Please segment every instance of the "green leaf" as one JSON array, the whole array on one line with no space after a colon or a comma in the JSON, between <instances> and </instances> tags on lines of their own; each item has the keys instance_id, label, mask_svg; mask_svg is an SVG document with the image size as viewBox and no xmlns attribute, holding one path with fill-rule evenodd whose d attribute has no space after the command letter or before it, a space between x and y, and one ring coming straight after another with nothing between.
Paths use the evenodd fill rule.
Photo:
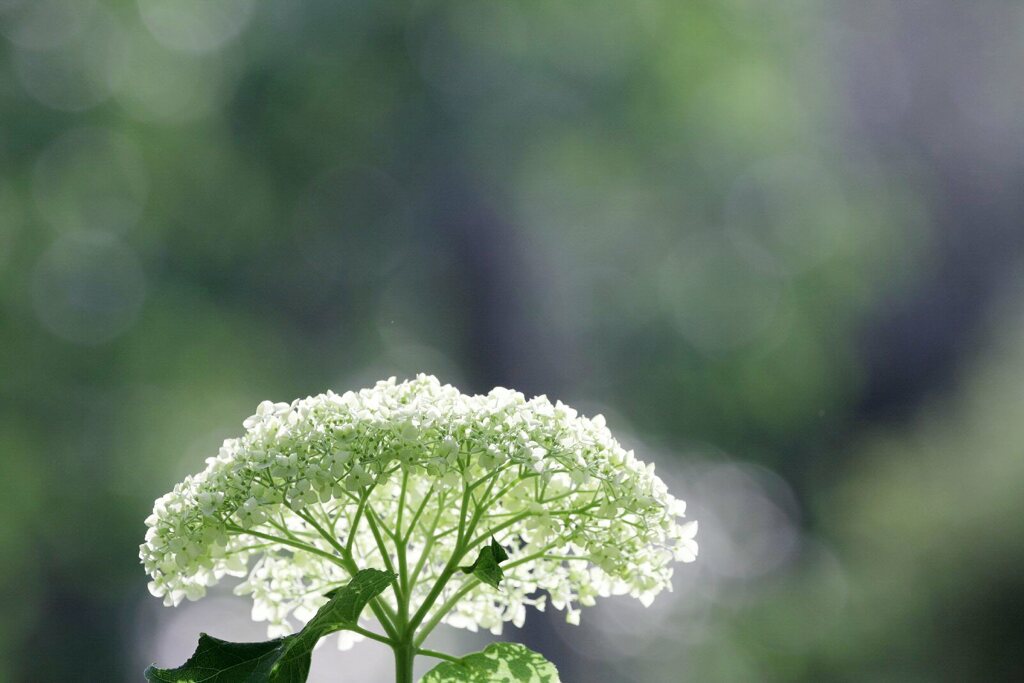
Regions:
<instances>
[{"instance_id":1,"label":"green leaf","mask_svg":"<svg viewBox=\"0 0 1024 683\"><path fill-rule=\"evenodd\" d=\"M279 639L255 643L233 643L202 634L195 652L184 665L175 669L161 669L151 666L145 672L146 680L156 683L303 683L308 676L312 650L319 639L329 633L355 626L361 612L372 599L384 591L396 577L394 573L371 569L366 569L357 573L347 585L326 594L329 599L299 633Z\"/></svg>"},{"instance_id":2,"label":"green leaf","mask_svg":"<svg viewBox=\"0 0 1024 683\"><path fill-rule=\"evenodd\" d=\"M320 630L321 632L317 639L326 633L354 626L363 610L370 601L385 590L397 577L395 573L373 569L365 569L358 572L347 585L328 592L329 602L322 606L298 636L302 635L307 631Z\"/></svg>"},{"instance_id":3,"label":"green leaf","mask_svg":"<svg viewBox=\"0 0 1024 683\"><path fill-rule=\"evenodd\" d=\"M508 560L508 555L504 548L492 537L491 542L491 549L497 563L500 563Z\"/></svg>"},{"instance_id":4,"label":"green leaf","mask_svg":"<svg viewBox=\"0 0 1024 683\"><path fill-rule=\"evenodd\" d=\"M271 671L281 655L284 647L283 639L254 643L234 643L218 639L202 633L196 651L184 666L171 670L161 670L151 666L145 672L146 680L161 683L233 683L237 681L253 681L270 680Z\"/></svg>"},{"instance_id":5,"label":"green leaf","mask_svg":"<svg viewBox=\"0 0 1024 683\"><path fill-rule=\"evenodd\" d=\"M471 566L459 567L465 574L472 574L485 583L499 589L503 575L503 571L499 565L508 559L507 551L492 537L490 544L482 548L475 562Z\"/></svg>"},{"instance_id":6,"label":"green leaf","mask_svg":"<svg viewBox=\"0 0 1024 683\"><path fill-rule=\"evenodd\" d=\"M420 683L537 683L561 683L556 667L541 655L517 643L500 642L489 645L481 652L468 655L455 662L445 662L434 668L421 679Z\"/></svg>"}]
</instances>

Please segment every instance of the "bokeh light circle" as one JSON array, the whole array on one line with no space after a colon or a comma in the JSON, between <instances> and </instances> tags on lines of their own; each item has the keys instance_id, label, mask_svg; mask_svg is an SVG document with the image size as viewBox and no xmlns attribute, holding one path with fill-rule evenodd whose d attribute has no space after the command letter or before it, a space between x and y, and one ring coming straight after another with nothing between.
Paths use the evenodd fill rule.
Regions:
<instances>
[{"instance_id":1,"label":"bokeh light circle","mask_svg":"<svg viewBox=\"0 0 1024 683\"><path fill-rule=\"evenodd\" d=\"M115 83L115 98L133 118L148 122L174 124L197 120L214 112L222 103L225 97L225 70L223 61L215 55L184 54L173 51L155 41L151 35L139 29L127 35L124 62L109 75Z\"/></svg>"},{"instance_id":2,"label":"bokeh light circle","mask_svg":"<svg viewBox=\"0 0 1024 683\"><path fill-rule=\"evenodd\" d=\"M725 221L729 235L737 247L752 259L767 265L776 265L793 274L819 265L828 258L850 246L850 208L838 184L827 169L805 157L780 157L759 162L738 178L731 189L725 208Z\"/></svg>"},{"instance_id":3,"label":"bokeh light circle","mask_svg":"<svg viewBox=\"0 0 1024 683\"><path fill-rule=\"evenodd\" d=\"M14 44L20 47L34 49L50 49L64 44L82 31L89 21L96 7L96 0L28 0L9 7L0 6L4 13L0 18L0 32Z\"/></svg>"},{"instance_id":4,"label":"bokeh light circle","mask_svg":"<svg viewBox=\"0 0 1024 683\"><path fill-rule=\"evenodd\" d=\"M140 151L129 139L111 130L95 127L84 127L69 131L52 143L40 156L34 169L33 193L38 213L51 225L61 231L96 230L121 234L138 223L148 192L148 173Z\"/></svg>"},{"instance_id":5,"label":"bokeh light circle","mask_svg":"<svg viewBox=\"0 0 1024 683\"><path fill-rule=\"evenodd\" d=\"M705 542L701 548L701 558L706 570L719 577L735 580L750 580L779 570L795 558L800 547L799 510L793 491L788 483L772 471L751 463L732 462L712 465L697 478L692 487L697 498L693 515L699 517Z\"/></svg>"},{"instance_id":6,"label":"bokeh light circle","mask_svg":"<svg viewBox=\"0 0 1024 683\"><path fill-rule=\"evenodd\" d=\"M112 237L101 233L79 233L60 238L39 260L32 275L31 290L33 309L40 323L57 337L76 344L95 345L107 342L119 336L131 327L140 313L144 299L145 278L141 263L134 251Z\"/></svg>"},{"instance_id":7,"label":"bokeh light circle","mask_svg":"<svg viewBox=\"0 0 1024 683\"><path fill-rule=\"evenodd\" d=\"M253 8L253 0L138 0L139 11L144 24L158 42L167 47L188 52L205 52L218 49L237 37L250 20Z\"/></svg>"},{"instance_id":8,"label":"bokeh light circle","mask_svg":"<svg viewBox=\"0 0 1024 683\"><path fill-rule=\"evenodd\" d=\"M765 335L778 316L786 285L777 274L746 259L725 236L722 230L695 234L683 239L664 261L659 274L661 305L681 336L703 353L713 355L750 345Z\"/></svg>"},{"instance_id":9,"label":"bokeh light circle","mask_svg":"<svg viewBox=\"0 0 1024 683\"><path fill-rule=\"evenodd\" d=\"M94 15L87 28L72 39L56 47L45 49L13 49L12 60L18 81L29 95L38 102L52 109L74 112L87 110L106 100L111 95L112 81L109 75L123 59L123 31L113 16L108 11L98 11Z\"/></svg>"}]
</instances>

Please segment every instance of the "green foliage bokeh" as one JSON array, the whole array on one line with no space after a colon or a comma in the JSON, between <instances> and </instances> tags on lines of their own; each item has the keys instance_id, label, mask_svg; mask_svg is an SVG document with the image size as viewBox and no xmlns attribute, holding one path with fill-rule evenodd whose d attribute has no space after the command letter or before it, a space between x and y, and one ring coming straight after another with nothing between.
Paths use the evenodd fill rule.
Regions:
<instances>
[{"instance_id":1,"label":"green foliage bokeh","mask_svg":"<svg viewBox=\"0 0 1024 683\"><path fill-rule=\"evenodd\" d=\"M77 679L85 661L97 680L137 680L139 652L154 636L138 623L148 597L136 550L152 500L203 462L263 398L280 400L425 370L475 392L500 384L594 406L652 450L691 468L741 460L778 474L803 514L793 514L802 545L783 564L757 576L697 575L717 592L705 611L674 613L629 656L552 656L570 679L656 681L685 670L688 680L989 680L1021 670L1009 654L1015 640L998 626L1020 594L1021 379L1018 307L1011 301L982 324L948 393L922 399L908 419L870 422L859 409L869 369L862 344L866 323L928 276L935 240L930 200L915 170L887 162L856 136L833 38L866 29L831 4L730 0L615 2L383 0L224 3L222 16L200 2L1 1L0 278L0 681ZM696 485L684 493L696 518L724 516Z\"/></svg>"}]
</instances>

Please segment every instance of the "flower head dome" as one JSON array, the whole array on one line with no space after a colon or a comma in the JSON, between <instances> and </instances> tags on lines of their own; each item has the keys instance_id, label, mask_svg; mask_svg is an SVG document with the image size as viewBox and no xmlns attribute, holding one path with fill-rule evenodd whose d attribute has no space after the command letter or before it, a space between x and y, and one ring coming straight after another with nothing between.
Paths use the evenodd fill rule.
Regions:
<instances>
[{"instance_id":1,"label":"flower head dome","mask_svg":"<svg viewBox=\"0 0 1024 683\"><path fill-rule=\"evenodd\" d=\"M528 604L543 608L546 599L576 624L580 605L590 605L598 595L631 594L647 604L670 583L673 560L692 561L697 555L696 522L682 523L685 504L672 496L653 470L612 439L602 417L584 418L564 404L497 388L486 395L468 396L428 375L407 382L383 381L371 388L339 395L332 392L288 403L265 402L244 422L245 436L227 441L202 473L189 477L156 502L139 556L152 579L149 590L170 605L199 597L225 575L246 576L235 592L252 594L254 619L269 621L272 637L292 631L291 617L307 620L324 601L323 595L365 567L393 570L399 575L394 592L381 595L381 610L395 612L402 600L413 618L430 627L439 622L470 629L485 628L498 633L506 620L521 625ZM466 569L492 543L504 556L499 587Z\"/></svg>"}]
</instances>

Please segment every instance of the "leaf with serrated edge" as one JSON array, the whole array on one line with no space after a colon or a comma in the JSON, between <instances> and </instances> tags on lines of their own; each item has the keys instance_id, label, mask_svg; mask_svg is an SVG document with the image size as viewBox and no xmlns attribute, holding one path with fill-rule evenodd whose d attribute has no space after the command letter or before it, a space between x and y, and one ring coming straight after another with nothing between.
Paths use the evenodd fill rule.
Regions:
<instances>
[{"instance_id":1,"label":"leaf with serrated edge","mask_svg":"<svg viewBox=\"0 0 1024 683\"><path fill-rule=\"evenodd\" d=\"M481 549L476 561L472 565L459 568L466 574L472 574L485 583L495 588L499 588L504 575L499 563L508 559L507 551L492 537L490 544Z\"/></svg>"},{"instance_id":2,"label":"leaf with serrated edge","mask_svg":"<svg viewBox=\"0 0 1024 683\"><path fill-rule=\"evenodd\" d=\"M494 683L498 681L505 683L561 683L556 667L541 655L517 643L500 642L489 645L483 651L466 656L455 662L444 662L433 669L422 678L420 683Z\"/></svg>"},{"instance_id":3,"label":"leaf with serrated edge","mask_svg":"<svg viewBox=\"0 0 1024 683\"><path fill-rule=\"evenodd\" d=\"M394 573L371 569L366 569L357 573L348 584L327 594L329 599L299 633L279 639L256 643L233 643L201 634L196 651L183 666L173 669L161 669L151 666L145 672L146 679L154 683L303 683L308 676L312 650L318 640L326 634L355 626L360 613L372 599L384 591L396 577Z\"/></svg>"},{"instance_id":4,"label":"leaf with serrated edge","mask_svg":"<svg viewBox=\"0 0 1024 683\"><path fill-rule=\"evenodd\" d=\"M508 555L505 549L492 537L491 542L491 549L497 563L500 563L508 560Z\"/></svg>"},{"instance_id":5,"label":"leaf with serrated edge","mask_svg":"<svg viewBox=\"0 0 1024 683\"><path fill-rule=\"evenodd\" d=\"M158 683L177 683L187 681L191 683L233 683L237 681L249 681L268 680L274 666L282 654L284 646L283 639L254 643L233 643L212 637L204 633L200 635L196 651L183 666L173 670L161 670L151 666L145 672L146 680Z\"/></svg>"}]
</instances>

